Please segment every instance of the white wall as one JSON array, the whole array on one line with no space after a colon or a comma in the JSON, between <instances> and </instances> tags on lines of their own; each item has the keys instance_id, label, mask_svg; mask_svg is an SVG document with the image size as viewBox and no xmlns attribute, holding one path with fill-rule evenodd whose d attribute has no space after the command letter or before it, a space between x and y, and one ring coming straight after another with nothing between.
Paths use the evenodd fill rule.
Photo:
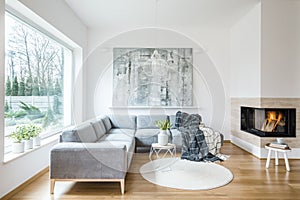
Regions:
<instances>
[{"instance_id":1,"label":"white wall","mask_svg":"<svg viewBox=\"0 0 300 200\"><path fill-rule=\"evenodd\" d=\"M88 41L89 53L87 61L87 67L85 71L86 77L89 80L85 82L86 94L86 118L92 118L97 115L109 112L112 105L112 47L192 47L194 50L194 72L193 86L194 100L194 106L199 108L186 110L189 112L196 112L201 114L205 123L224 133L226 137L229 136L229 115L230 111L229 90L230 85L229 80L229 30L223 29L207 29L187 28L173 27L151 28L138 27L130 29L111 28L101 29L89 29ZM133 114L161 112L174 115L178 109L169 109L161 110L153 109L137 110L131 109L121 111Z\"/></svg>"},{"instance_id":2,"label":"white wall","mask_svg":"<svg viewBox=\"0 0 300 200\"><path fill-rule=\"evenodd\" d=\"M4 146L3 144L4 118L3 113L4 115L4 67L1 67L0 84L2 85L0 88L0 109L0 156L1 160L0 167L0 198L24 182L49 165L49 150L55 142L44 146L7 163L3 163L3 150ZM61 31L63 33L83 48L85 50L87 45L86 34L86 28L77 18L63 1L59 0L54 0L50 1L44 0L21 0L25 5ZM0 66L4 66L4 32L5 34L3 19L4 21L4 0L0 0ZM82 105L82 100L79 105L79 109ZM83 87L79 84L79 88ZM75 102L75 104L79 102Z\"/></svg>"},{"instance_id":3,"label":"white wall","mask_svg":"<svg viewBox=\"0 0 300 200\"><path fill-rule=\"evenodd\" d=\"M255 8L250 11L247 15L242 18L231 28L230 43L231 47L230 48L231 53L230 57L231 85L231 97L260 97L261 93L261 66L260 62L261 58L260 54L261 28L261 6L259 3Z\"/></svg>"},{"instance_id":4,"label":"white wall","mask_svg":"<svg viewBox=\"0 0 300 200\"><path fill-rule=\"evenodd\" d=\"M300 71L300 8L300 1L294 0L262 0L260 4L239 21L231 30L231 97L276 97L300 97L300 81L299 77Z\"/></svg>"},{"instance_id":5,"label":"white wall","mask_svg":"<svg viewBox=\"0 0 300 200\"><path fill-rule=\"evenodd\" d=\"M299 77L300 73L300 1L296 0L262 0L262 70L261 97L300 97L300 81Z\"/></svg>"}]
</instances>

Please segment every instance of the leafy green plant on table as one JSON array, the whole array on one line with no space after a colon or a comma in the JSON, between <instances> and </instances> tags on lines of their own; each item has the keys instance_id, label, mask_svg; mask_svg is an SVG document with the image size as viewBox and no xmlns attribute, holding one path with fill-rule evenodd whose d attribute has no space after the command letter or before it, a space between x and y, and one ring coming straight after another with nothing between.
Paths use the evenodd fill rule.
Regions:
<instances>
[{"instance_id":1,"label":"leafy green plant on table","mask_svg":"<svg viewBox=\"0 0 300 200\"><path fill-rule=\"evenodd\" d=\"M155 125L160 129L162 130L166 130L170 128L171 128L172 125L169 120L157 120L159 121L155 121Z\"/></svg>"}]
</instances>

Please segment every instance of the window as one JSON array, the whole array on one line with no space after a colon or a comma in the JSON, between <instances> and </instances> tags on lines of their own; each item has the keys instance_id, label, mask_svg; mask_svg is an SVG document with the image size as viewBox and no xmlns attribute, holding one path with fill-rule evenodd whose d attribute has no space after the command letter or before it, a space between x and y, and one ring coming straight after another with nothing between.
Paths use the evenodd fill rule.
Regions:
<instances>
[{"instance_id":1,"label":"window","mask_svg":"<svg viewBox=\"0 0 300 200\"><path fill-rule=\"evenodd\" d=\"M9 153L11 144L10 136L17 127L32 124L36 125L42 128L41 138L45 138L55 133L63 127L71 124L70 103L72 75L72 51L52 35L43 32L10 13L6 12L5 19L5 56L6 54L5 66L5 153Z\"/></svg>"}]
</instances>

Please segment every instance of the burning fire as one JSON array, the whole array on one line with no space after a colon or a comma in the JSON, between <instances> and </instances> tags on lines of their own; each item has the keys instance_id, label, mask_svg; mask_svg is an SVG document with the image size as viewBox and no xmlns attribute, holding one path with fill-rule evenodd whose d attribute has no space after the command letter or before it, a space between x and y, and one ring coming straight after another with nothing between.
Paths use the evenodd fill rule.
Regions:
<instances>
[{"instance_id":1,"label":"burning fire","mask_svg":"<svg viewBox=\"0 0 300 200\"><path fill-rule=\"evenodd\" d=\"M267 112L267 118L268 122L275 121L278 123L282 118L282 113L279 113L278 115L278 119L276 116L276 112L274 111L271 111Z\"/></svg>"},{"instance_id":2,"label":"burning fire","mask_svg":"<svg viewBox=\"0 0 300 200\"><path fill-rule=\"evenodd\" d=\"M262 131L270 132L274 132L276 130L277 126L284 126L285 124L286 123L282 120L283 116L282 113L278 113L278 117L277 114L275 111L270 111L268 112L267 113L267 117L262 127Z\"/></svg>"}]
</instances>

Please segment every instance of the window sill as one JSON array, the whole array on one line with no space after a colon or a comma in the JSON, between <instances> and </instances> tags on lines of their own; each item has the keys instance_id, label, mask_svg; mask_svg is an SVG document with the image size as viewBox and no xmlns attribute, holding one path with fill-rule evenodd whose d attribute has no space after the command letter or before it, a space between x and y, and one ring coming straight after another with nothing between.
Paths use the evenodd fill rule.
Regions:
<instances>
[{"instance_id":1,"label":"window sill","mask_svg":"<svg viewBox=\"0 0 300 200\"><path fill-rule=\"evenodd\" d=\"M41 145L39 146L34 147L33 149L27 150L25 152L17 154L12 153L8 153L4 155L4 158L3 163L5 164L19 158L24 156L37 150L43 148L43 147L52 143L54 144L59 142L58 141L59 139L58 134L56 134L52 136L41 140Z\"/></svg>"}]
</instances>

